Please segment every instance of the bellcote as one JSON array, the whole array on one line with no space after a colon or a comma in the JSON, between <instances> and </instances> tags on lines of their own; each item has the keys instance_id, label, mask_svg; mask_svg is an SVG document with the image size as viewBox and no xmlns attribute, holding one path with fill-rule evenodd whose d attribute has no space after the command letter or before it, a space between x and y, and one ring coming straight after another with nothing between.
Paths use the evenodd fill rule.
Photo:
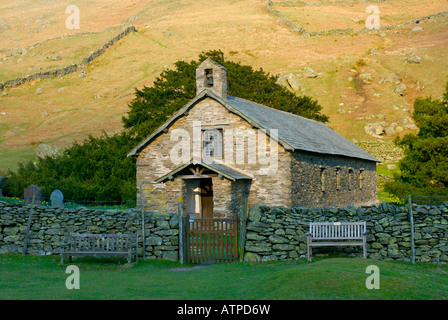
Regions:
<instances>
[{"instance_id":1,"label":"bellcote","mask_svg":"<svg viewBox=\"0 0 448 320\"><path fill-rule=\"evenodd\" d=\"M209 89L222 98L227 99L227 72L225 68L221 65L208 58L200 64L196 70L196 81L197 95L204 89Z\"/></svg>"}]
</instances>

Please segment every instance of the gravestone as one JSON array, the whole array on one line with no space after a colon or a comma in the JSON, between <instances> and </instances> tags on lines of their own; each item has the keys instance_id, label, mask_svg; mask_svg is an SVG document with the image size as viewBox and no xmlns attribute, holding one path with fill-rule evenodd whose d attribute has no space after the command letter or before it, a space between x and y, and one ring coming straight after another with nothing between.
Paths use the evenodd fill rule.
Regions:
<instances>
[{"instance_id":1,"label":"gravestone","mask_svg":"<svg viewBox=\"0 0 448 320\"><path fill-rule=\"evenodd\" d=\"M0 177L0 197L3 197L3 192L4 186L6 182L6 178L2 177Z\"/></svg>"},{"instance_id":2,"label":"gravestone","mask_svg":"<svg viewBox=\"0 0 448 320\"><path fill-rule=\"evenodd\" d=\"M35 185L29 185L26 189L25 187L24 194L25 204L28 205L32 204L37 205L41 205L42 203L42 201L41 188ZM34 203L33 200L33 196L34 198Z\"/></svg>"},{"instance_id":3,"label":"gravestone","mask_svg":"<svg viewBox=\"0 0 448 320\"><path fill-rule=\"evenodd\" d=\"M64 207L64 202L63 204L64 199L64 195L63 194L60 190L57 189L53 191L50 196L51 206L53 208Z\"/></svg>"}]
</instances>

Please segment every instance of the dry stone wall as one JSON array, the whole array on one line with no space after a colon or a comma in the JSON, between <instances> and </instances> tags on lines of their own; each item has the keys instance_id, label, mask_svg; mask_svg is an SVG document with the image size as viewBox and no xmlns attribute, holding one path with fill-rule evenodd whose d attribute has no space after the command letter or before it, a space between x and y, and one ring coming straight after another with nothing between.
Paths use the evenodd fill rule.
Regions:
<instances>
[{"instance_id":1,"label":"dry stone wall","mask_svg":"<svg viewBox=\"0 0 448 320\"><path fill-rule=\"evenodd\" d=\"M137 31L134 26L130 26L126 28L113 38L104 44L98 49L87 57L83 59L80 64L72 64L62 68L48 71L35 73L24 77L8 80L3 83L0 83L0 92L7 88L10 88L18 86L24 83L40 79L45 79L54 78L67 75L75 72L81 68L85 68L87 65L89 63L99 56L104 53L106 49L125 36L131 32L135 32Z\"/></svg>"},{"instance_id":2,"label":"dry stone wall","mask_svg":"<svg viewBox=\"0 0 448 320\"><path fill-rule=\"evenodd\" d=\"M378 206L336 208L332 207L313 209L301 207L289 208L271 208L267 206L256 206L249 211L246 223L246 234L244 248L244 261L271 261L306 258L306 236L310 222L325 221L367 221L367 251L369 259L410 261L411 257L411 225L407 207L382 203ZM69 233L133 233L137 232L141 235L141 212L134 209L119 211L51 208L35 206L30 226L28 254L45 255L60 254L61 244L65 242ZM415 262L448 263L448 201L439 206L413 205ZM179 261L179 217L177 213L145 213L146 258ZM22 253L31 206L20 204L7 204L0 201L0 253ZM313 255L337 253L347 254L362 257L362 247L320 247L313 249ZM141 237L138 250L142 253Z\"/></svg>"},{"instance_id":3,"label":"dry stone wall","mask_svg":"<svg viewBox=\"0 0 448 320\"><path fill-rule=\"evenodd\" d=\"M142 239L141 235L142 221L141 212L133 209L118 212L114 210L93 210L80 208L76 209L60 209L35 206L30 227L28 254L43 255L59 254L61 250L61 244L65 243L70 233L117 234L134 234L138 232L140 236L139 250L142 254ZM146 212L145 220L146 258L153 259L178 260L179 244L179 217L177 213L150 213ZM33 207L27 205L19 204L7 204L0 201L0 253L12 252L17 253L22 253L26 236L29 214Z\"/></svg>"},{"instance_id":4,"label":"dry stone wall","mask_svg":"<svg viewBox=\"0 0 448 320\"><path fill-rule=\"evenodd\" d=\"M273 8L273 6L288 6L307 7L327 5L349 4L356 3L375 3L388 2L391 0L381 0L359 1L326 1L315 3L308 3L300 1L293 1L275 2L268 0L266 3L266 7L267 11L281 19L293 32L297 32L303 36L317 36L340 35L362 34L371 33L379 33L384 31L391 30L398 27L403 28L409 25L417 23L421 21L432 19L448 15L448 11L444 11L434 14L410 20L402 24L392 24L373 29L365 27L357 31L352 28L338 29L332 29L313 32L308 32L305 28L299 27L294 23L284 16L282 12Z\"/></svg>"},{"instance_id":5,"label":"dry stone wall","mask_svg":"<svg viewBox=\"0 0 448 320\"><path fill-rule=\"evenodd\" d=\"M245 261L271 261L301 258L305 258L307 253L307 235L310 222L327 221L366 221L367 229L367 253L369 259L411 261L411 226L407 206L399 207L383 203L378 206L360 207L349 206L345 208L330 207L319 209L299 208L270 208L266 206L256 207L250 210L246 226ZM448 263L448 201L444 205L436 206L413 206L415 262ZM313 249L313 254L348 253L362 258L362 247L319 247Z\"/></svg>"},{"instance_id":6,"label":"dry stone wall","mask_svg":"<svg viewBox=\"0 0 448 320\"><path fill-rule=\"evenodd\" d=\"M359 141L353 141L357 146L364 150L378 159L383 163L395 163L400 161L404 156L404 150L398 146L391 140L363 140Z\"/></svg>"}]
</instances>

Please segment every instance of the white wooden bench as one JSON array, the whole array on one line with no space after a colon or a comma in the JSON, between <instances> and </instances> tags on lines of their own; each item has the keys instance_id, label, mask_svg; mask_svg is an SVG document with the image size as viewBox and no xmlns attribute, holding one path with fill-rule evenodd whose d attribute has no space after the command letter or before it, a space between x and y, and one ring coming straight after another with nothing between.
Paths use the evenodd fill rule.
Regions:
<instances>
[{"instance_id":1,"label":"white wooden bench","mask_svg":"<svg viewBox=\"0 0 448 320\"><path fill-rule=\"evenodd\" d=\"M307 243L308 253L307 255L308 261L311 261L312 251L312 247L327 246L363 246L363 257L366 258L366 222L310 222L309 231L307 234Z\"/></svg>"},{"instance_id":2,"label":"white wooden bench","mask_svg":"<svg viewBox=\"0 0 448 320\"><path fill-rule=\"evenodd\" d=\"M131 263L134 256L136 263L137 261L137 251L138 237L137 233L135 235L121 234L70 234L69 237L68 242L62 245L61 259L61 263L64 264L64 258L68 257L71 262L73 256L83 256L106 257L110 256L123 257L127 258L128 262Z\"/></svg>"}]
</instances>

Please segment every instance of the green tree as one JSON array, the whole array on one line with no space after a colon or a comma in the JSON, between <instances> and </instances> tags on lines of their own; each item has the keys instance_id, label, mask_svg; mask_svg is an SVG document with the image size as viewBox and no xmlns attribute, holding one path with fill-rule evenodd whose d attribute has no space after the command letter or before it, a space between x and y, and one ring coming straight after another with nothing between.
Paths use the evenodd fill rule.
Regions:
<instances>
[{"instance_id":1,"label":"green tree","mask_svg":"<svg viewBox=\"0 0 448 320\"><path fill-rule=\"evenodd\" d=\"M32 183L42 188L42 197L49 197L53 190L58 189L63 192L65 199L78 201L83 200L103 201L118 200L129 200L134 199L136 194L135 159L126 156L131 146L137 141L128 134L124 132L110 137L104 133L101 137L95 138L90 136L81 144L75 143L70 147L64 150L63 154L54 158L50 157L38 158L35 162L31 161L21 164L16 172L10 172L6 184L6 194L13 196L22 197L24 188Z\"/></svg>"},{"instance_id":2,"label":"green tree","mask_svg":"<svg viewBox=\"0 0 448 320\"><path fill-rule=\"evenodd\" d=\"M413 118L420 131L416 134L407 134L401 139L397 139L396 143L404 148L405 157L399 162L400 174L395 176L393 181L386 183L385 190L401 198L405 198L409 194L431 196L448 196L448 82L442 100L435 100L429 97L424 99L420 98L416 99L414 103Z\"/></svg>"},{"instance_id":3,"label":"green tree","mask_svg":"<svg viewBox=\"0 0 448 320\"><path fill-rule=\"evenodd\" d=\"M123 118L124 127L130 130L130 133L142 140L167 120L172 115L196 95L195 70L205 59L209 58L227 68L228 86L228 94L239 97L295 114L323 122L328 122L328 117L320 113L322 108L315 99L307 96L298 96L276 83L277 77L270 75L262 70L255 70L250 66L226 60L222 51L210 51L199 55L199 60L189 62L181 61L175 62L175 70L164 70L151 87L145 87L135 90L135 98L129 105L130 110Z\"/></svg>"}]
</instances>

